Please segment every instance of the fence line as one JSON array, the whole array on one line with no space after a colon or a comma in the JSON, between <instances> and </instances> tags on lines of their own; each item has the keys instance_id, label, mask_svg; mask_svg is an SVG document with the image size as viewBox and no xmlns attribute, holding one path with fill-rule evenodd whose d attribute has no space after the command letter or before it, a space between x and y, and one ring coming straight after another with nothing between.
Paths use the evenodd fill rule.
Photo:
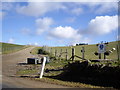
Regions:
<instances>
[{"instance_id":1,"label":"fence line","mask_svg":"<svg viewBox=\"0 0 120 90\"><path fill-rule=\"evenodd\" d=\"M68 53L69 49L62 49L56 48L58 49L44 46L43 49L53 55L57 58L59 58L61 60L63 58L67 60L71 60L74 61L75 59L75 57L81 59L85 60L84 56L85 57L84 51L85 53L84 47L82 47L81 54L82 52L82 56L81 58L79 54L79 56L75 54L75 48L71 47L70 49L70 53L69 51Z\"/></svg>"},{"instance_id":2,"label":"fence line","mask_svg":"<svg viewBox=\"0 0 120 90\"><path fill-rule=\"evenodd\" d=\"M64 59L68 60L71 59L73 61L78 59L87 60L85 59L94 60L99 59L99 55L96 55L95 52L98 52L98 48L97 45L90 45L89 47L87 46L77 46L73 47L75 46L63 47L45 47L49 49L46 49L48 53L49 51L51 55L56 56L56 58L60 59ZM118 55L117 50L118 50L118 46L116 46L116 44L111 43L107 46L106 51L110 51L112 48L116 48L116 50L114 52L109 55L107 55L104 59L108 58L107 59L119 60L120 55ZM55 50L58 50L56 52L58 53L56 54L55 55ZM103 57L104 57L102 53L101 59ZM73 49L74 47L74 51Z\"/></svg>"}]
</instances>

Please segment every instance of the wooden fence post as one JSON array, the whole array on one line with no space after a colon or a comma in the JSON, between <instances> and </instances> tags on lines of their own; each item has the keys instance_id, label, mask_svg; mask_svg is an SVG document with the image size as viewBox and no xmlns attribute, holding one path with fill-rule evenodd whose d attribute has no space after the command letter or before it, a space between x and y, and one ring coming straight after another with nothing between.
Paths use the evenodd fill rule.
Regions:
<instances>
[{"instance_id":1,"label":"wooden fence post","mask_svg":"<svg viewBox=\"0 0 120 90\"><path fill-rule=\"evenodd\" d=\"M106 59L106 56L104 52L104 59Z\"/></svg>"},{"instance_id":2,"label":"wooden fence post","mask_svg":"<svg viewBox=\"0 0 120 90\"><path fill-rule=\"evenodd\" d=\"M101 53L99 53L99 59L101 59Z\"/></svg>"},{"instance_id":3,"label":"wooden fence post","mask_svg":"<svg viewBox=\"0 0 120 90\"><path fill-rule=\"evenodd\" d=\"M84 56L85 50L83 46L82 48L82 58L84 61L85 58L85 54Z\"/></svg>"},{"instance_id":4,"label":"wooden fence post","mask_svg":"<svg viewBox=\"0 0 120 90\"><path fill-rule=\"evenodd\" d=\"M52 54L52 49L51 47L50 53Z\"/></svg>"},{"instance_id":5,"label":"wooden fence post","mask_svg":"<svg viewBox=\"0 0 120 90\"><path fill-rule=\"evenodd\" d=\"M60 54L61 56L62 53L62 48Z\"/></svg>"},{"instance_id":6,"label":"wooden fence post","mask_svg":"<svg viewBox=\"0 0 120 90\"><path fill-rule=\"evenodd\" d=\"M57 50L55 50L55 58L57 55Z\"/></svg>"},{"instance_id":7,"label":"wooden fence post","mask_svg":"<svg viewBox=\"0 0 120 90\"><path fill-rule=\"evenodd\" d=\"M48 52L50 53L50 48L48 48Z\"/></svg>"},{"instance_id":8,"label":"wooden fence post","mask_svg":"<svg viewBox=\"0 0 120 90\"><path fill-rule=\"evenodd\" d=\"M119 56L120 50L120 43L118 42L117 46L117 50L118 62L120 62L120 54Z\"/></svg>"},{"instance_id":9,"label":"wooden fence post","mask_svg":"<svg viewBox=\"0 0 120 90\"><path fill-rule=\"evenodd\" d=\"M72 62L74 60L75 50L75 48L72 48Z\"/></svg>"},{"instance_id":10,"label":"wooden fence post","mask_svg":"<svg viewBox=\"0 0 120 90\"><path fill-rule=\"evenodd\" d=\"M66 61L68 57L68 53L66 48Z\"/></svg>"},{"instance_id":11,"label":"wooden fence post","mask_svg":"<svg viewBox=\"0 0 120 90\"><path fill-rule=\"evenodd\" d=\"M60 51L60 54L59 57L61 61L62 53L62 48Z\"/></svg>"}]
</instances>

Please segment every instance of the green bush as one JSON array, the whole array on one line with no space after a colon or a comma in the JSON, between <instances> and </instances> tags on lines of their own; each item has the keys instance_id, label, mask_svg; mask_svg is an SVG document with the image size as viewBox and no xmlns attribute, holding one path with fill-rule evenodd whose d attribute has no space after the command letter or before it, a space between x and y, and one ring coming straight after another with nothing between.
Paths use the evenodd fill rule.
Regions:
<instances>
[{"instance_id":1,"label":"green bush","mask_svg":"<svg viewBox=\"0 0 120 90\"><path fill-rule=\"evenodd\" d=\"M41 54L48 55L49 53L42 49L42 48L40 49L39 49L37 54Z\"/></svg>"}]
</instances>

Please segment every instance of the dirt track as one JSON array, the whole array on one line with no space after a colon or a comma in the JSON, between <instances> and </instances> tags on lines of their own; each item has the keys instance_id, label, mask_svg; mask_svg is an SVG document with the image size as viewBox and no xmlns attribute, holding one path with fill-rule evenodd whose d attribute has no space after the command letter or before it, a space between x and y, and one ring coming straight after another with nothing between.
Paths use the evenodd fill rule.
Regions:
<instances>
[{"instance_id":1,"label":"dirt track","mask_svg":"<svg viewBox=\"0 0 120 90\"><path fill-rule=\"evenodd\" d=\"M10 77L16 73L16 65L17 63L25 61L27 57L32 57L31 53L30 55L30 50L34 47L31 47L11 54L3 55L2 56L2 84L3 88L69 88L69 87L58 85L46 83L38 81L37 81L26 79L14 77Z\"/></svg>"}]
</instances>

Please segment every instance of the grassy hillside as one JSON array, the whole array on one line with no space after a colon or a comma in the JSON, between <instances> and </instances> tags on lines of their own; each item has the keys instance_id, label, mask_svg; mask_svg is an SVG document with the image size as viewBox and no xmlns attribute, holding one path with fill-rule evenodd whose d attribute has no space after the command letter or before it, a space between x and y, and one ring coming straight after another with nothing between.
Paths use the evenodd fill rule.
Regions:
<instances>
[{"instance_id":1,"label":"grassy hillside","mask_svg":"<svg viewBox=\"0 0 120 90\"><path fill-rule=\"evenodd\" d=\"M94 55L94 52L97 51L98 51L98 47L95 45L86 45L85 46L76 46L72 47L75 48L75 55L82 56L81 49L82 51L82 47L86 48L85 49L85 58L88 59L98 59L98 56ZM117 48L117 42L112 42L108 44L106 49L107 51L112 49L113 48ZM117 50L115 51L108 56L107 55L107 59L117 59ZM68 52L70 53L68 54L70 59L71 54L71 47L68 47L62 49L65 51L66 48L69 50ZM75 60L77 59L79 58L75 58ZM59 47L58 49L60 49ZM54 49L53 48L53 50L54 50ZM102 57L103 59L103 56Z\"/></svg>"},{"instance_id":2,"label":"grassy hillside","mask_svg":"<svg viewBox=\"0 0 120 90\"><path fill-rule=\"evenodd\" d=\"M75 55L79 56L83 56L82 55L81 51L83 46L85 49L85 58L88 59L98 59L98 56L94 55L94 52L97 51L98 51L98 47L95 45L84 45L80 46L76 46L62 47L47 47L43 49L45 50L54 55L55 55L55 50L57 50L57 56L59 56L61 52L61 48L62 50L62 52L66 52L66 48L68 52L68 60L71 56L71 52L72 50L70 49L75 48ZM107 45L106 49L107 51L113 49L111 48L116 48L116 50L108 56L107 55L107 59L112 59L117 60L118 58L117 53L118 55L117 50L117 48L118 42L111 42ZM41 47L38 47L36 48L31 52L34 54L36 54ZM65 53L61 55L63 56L62 57L64 58L66 54ZM80 58L75 58L75 60L78 60ZM103 59L103 54L102 57Z\"/></svg>"},{"instance_id":3,"label":"grassy hillside","mask_svg":"<svg viewBox=\"0 0 120 90\"><path fill-rule=\"evenodd\" d=\"M15 52L24 48L26 48L26 46L22 45L11 44L7 43L0 43L0 54L6 54Z\"/></svg>"}]
</instances>

